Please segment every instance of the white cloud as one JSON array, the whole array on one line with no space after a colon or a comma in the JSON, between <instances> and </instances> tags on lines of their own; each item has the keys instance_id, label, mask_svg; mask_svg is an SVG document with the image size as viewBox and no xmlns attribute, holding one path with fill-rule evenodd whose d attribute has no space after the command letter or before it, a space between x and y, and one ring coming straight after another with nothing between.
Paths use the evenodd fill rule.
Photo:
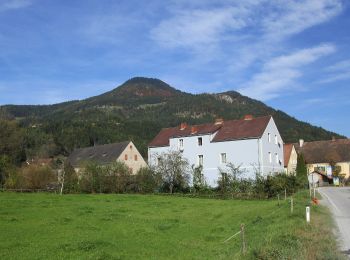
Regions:
<instances>
[{"instance_id":1,"label":"white cloud","mask_svg":"<svg viewBox=\"0 0 350 260\"><path fill-rule=\"evenodd\" d=\"M335 46L331 44L325 44L311 48L300 50L288 55L278 56L266 62L263 66L261 71L253 76L250 81L243 85L239 90L242 94L262 100L268 100L277 97L285 92L289 93L299 84L295 81L303 75L301 68L325 56L335 52Z\"/></svg>"},{"instance_id":2,"label":"white cloud","mask_svg":"<svg viewBox=\"0 0 350 260\"><path fill-rule=\"evenodd\" d=\"M336 71L334 72L341 71L350 71L350 60L345 60L338 62L332 65L327 67L326 70L327 71L333 72Z\"/></svg>"},{"instance_id":3,"label":"white cloud","mask_svg":"<svg viewBox=\"0 0 350 260\"><path fill-rule=\"evenodd\" d=\"M32 5L32 0L2 0L0 3L0 12L10 10L23 8Z\"/></svg>"},{"instance_id":4,"label":"white cloud","mask_svg":"<svg viewBox=\"0 0 350 260\"><path fill-rule=\"evenodd\" d=\"M195 1L190 4L186 4L181 1L174 5L169 5L170 17L163 20L151 31L151 37L163 47L172 48L183 47L196 49L199 45L216 44L231 38L243 38L248 35L253 31L257 38L264 41L281 40L287 36L298 33L315 25L325 22L340 13L342 9L342 5L341 0L307 0L303 1L291 0L276 0L272 1L264 0L253 0L249 1L231 0L219 1L218 7L214 8L211 1ZM245 27L247 30L240 30Z\"/></svg>"},{"instance_id":5,"label":"white cloud","mask_svg":"<svg viewBox=\"0 0 350 260\"><path fill-rule=\"evenodd\" d=\"M323 84L337 82L337 81L346 80L350 79L350 60L344 60L336 63L332 65L327 67L325 70L326 74L323 78L323 79L317 82Z\"/></svg>"},{"instance_id":6,"label":"white cloud","mask_svg":"<svg viewBox=\"0 0 350 260\"><path fill-rule=\"evenodd\" d=\"M265 37L278 39L287 36L301 32L311 27L324 22L328 20L341 12L342 8L342 4L340 0L310 0L304 1L284 0L282 1L277 1L278 4L275 12L270 12L262 21L263 30L265 31Z\"/></svg>"},{"instance_id":7,"label":"white cloud","mask_svg":"<svg viewBox=\"0 0 350 260\"><path fill-rule=\"evenodd\" d=\"M229 7L227 8L219 8L207 10L203 9L198 9L182 11L177 11L175 15L169 19L163 21L155 28L151 32L151 37L162 46L167 48L186 47L197 49L201 45L210 45L219 42L226 30L238 30L246 27L249 21L247 19L249 10L243 7Z\"/></svg>"}]
</instances>

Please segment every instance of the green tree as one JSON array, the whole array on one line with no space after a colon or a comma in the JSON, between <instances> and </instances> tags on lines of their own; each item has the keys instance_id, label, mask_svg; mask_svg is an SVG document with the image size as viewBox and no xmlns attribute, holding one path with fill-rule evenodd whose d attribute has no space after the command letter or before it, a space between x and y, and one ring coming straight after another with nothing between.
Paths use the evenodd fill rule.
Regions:
<instances>
[{"instance_id":1,"label":"green tree","mask_svg":"<svg viewBox=\"0 0 350 260\"><path fill-rule=\"evenodd\" d=\"M136 175L136 181L137 191L143 193L151 193L155 191L159 186L160 181L159 178L155 172L151 169L147 167L142 167L144 168L140 168Z\"/></svg>"},{"instance_id":2,"label":"green tree","mask_svg":"<svg viewBox=\"0 0 350 260\"><path fill-rule=\"evenodd\" d=\"M204 190L207 186L207 184L205 180L205 177L203 173L203 166L198 166L192 165L192 169L193 181L193 187L195 191L195 192L199 192Z\"/></svg>"},{"instance_id":3,"label":"green tree","mask_svg":"<svg viewBox=\"0 0 350 260\"><path fill-rule=\"evenodd\" d=\"M7 156L12 163L19 164L26 160L24 145L24 130L19 127L15 121L0 120L0 156Z\"/></svg>"},{"instance_id":4,"label":"green tree","mask_svg":"<svg viewBox=\"0 0 350 260\"><path fill-rule=\"evenodd\" d=\"M67 161L64 165L64 168L62 172L61 173L60 179L61 189L61 194L64 193L74 193L79 191L79 181L78 176L71 164L70 165Z\"/></svg>"},{"instance_id":5,"label":"green tree","mask_svg":"<svg viewBox=\"0 0 350 260\"><path fill-rule=\"evenodd\" d=\"M175 190L182 191L189 186L189 164L187 160L183 157L181 151L169 151L171 152L166 152L159 155L158 165L155 168L156 173L161 177L163 183L163 187L171 193Z\"/></svg>"},{"instance_id":6,"label":"green tree","mask_svg":"<svg viewBox=\"0 0 350 260\"><path fill-rule=\"evenodd\" d=\"M298 183L301 187L305 187L308 183L307 174L307 168L303 154L302 153L298 155L297 160L296 175Z\"/></svg>"}]
</instances>

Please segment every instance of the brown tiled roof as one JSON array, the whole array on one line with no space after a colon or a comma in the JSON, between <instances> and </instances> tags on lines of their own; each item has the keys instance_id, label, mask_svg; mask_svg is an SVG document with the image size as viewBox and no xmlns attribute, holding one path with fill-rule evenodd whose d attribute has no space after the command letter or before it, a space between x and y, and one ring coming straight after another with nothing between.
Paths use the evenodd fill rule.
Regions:
<instances>
[{"instance_id":1,"label":"brown tiled roof","mask_svg":"<svg viewBox=\"0 0 350 260\"><path fill-rule=\"evenodd\" d=\"M271 116L263 116L265 117L260 117L249 120L237 120L225 121L222 128L218 132L214 137L213 142L217 142L233 140L245 139L254 138L258 138L262 136L267 126L267 125L271 118Z\"/></svg>"},{"instance_id":2,"label":"brown tiled roof","mask_svg":"<svg viewBox=\"0 0 350 260\"><path fill-rule=\"evenodd\" d=\"M168 128L162 129L157 136L153 139L149 145L149 147L154 147L169 146L169 138L179 137L194 136L198 135L211 134L217 132L212 142L219 142L223 141L244 139L261 137L271 117L272 116L266 116L247 120L236 120L224 121L223 124L218 124L212 123L199 125L189 126L182 130L178 127ZM197 129L195 133L192 132L193 129Z\"/></svg>"},{"instance_id":3,"label":"brown tiled roof","mask_svg":"<svg viewBox=\"0 0 350 260\"><path fill-rule=\"evenodd\" d=\"M196 135L202 135L214 133L220 128L223 126L221 125L215 125L214 123L212 124L192 125L194 126L187 125L185 129L181 130L180 127L166 128L162 129L158 134L151 142L148 147L154 147L169 146L169 139L175 137L182 137ZM192 133L193 127L196 131Z\"/></svg>"},{"instance_id":4,"label":"brown tiled roof","mask_svg":"<svg viewBox=\"0 0 350 260\"><path fill-rule=\"evenodd\" d=\"M283 149L284 147L284 167L287 167L289 162L293 146L293 144L284 144Z\"/></svg>"},{"instance_id":5,"label":"brown tiled roof","mask_svg":"<svg viewBox=\"0 0 350 260\"><path fill-rule=\"evenodd\" d=\"M307 163L329 163L330 161L339 162L350 162L350 139L338 139L334 140L319 141L309 142L305 142L301 148L298 143L294 144L297 151L303 154L304 158Z\"/></svg>"},{"instance_id":6,"label":"brown tiled roof","mask_svg":"<svg viewBox=\"0 0 350 260\"><path fill-rule=\"evenodd\" d=\"M99 145L91 147L76 149L69 155L68 160L71 165L75 167L78 167L85 163L91 161L100 164L108 164L113 162L117 160L117 159L125 149L130 142L131 141L124 141L126 142L107 144L103 145Z\"/></svg>"}]
</instances>

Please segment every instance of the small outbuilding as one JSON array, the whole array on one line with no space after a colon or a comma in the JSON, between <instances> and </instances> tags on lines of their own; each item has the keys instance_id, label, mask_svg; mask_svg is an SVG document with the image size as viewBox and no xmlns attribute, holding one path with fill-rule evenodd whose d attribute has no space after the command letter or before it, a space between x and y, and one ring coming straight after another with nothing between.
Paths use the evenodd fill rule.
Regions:
<instances>
[{"instance_id":1,"label":"small outbuilding","mask_svg":"<svg viewBox=\"0 0 350 260\"><path fill-rule=\"evenodd\" d=\"M333 177L331 176L327 176L325 173L317 171L314 171L308 175L309 183L315 183L317 187L327 186L331 184L333 184Z\"/></svg>"},{"instance_id":2,"label":"small outbuilding","mask_svg":"<svg viewBox=\"0 0 350 260\"><path fill-rule=\"evenodd\" d=\"M102 145L98 145L91 147L77 149L72 152L68 157L68 161L74 168L78 173L84 165L84 164L88 162L92 162L96 163L100 165L107 165L112 163L118 161L125 163L134 175L141 167L147 167L147 164L138 150L134 144L130 141L124 141L126 142L108 144Z\"/></svg>"}]
</instances>

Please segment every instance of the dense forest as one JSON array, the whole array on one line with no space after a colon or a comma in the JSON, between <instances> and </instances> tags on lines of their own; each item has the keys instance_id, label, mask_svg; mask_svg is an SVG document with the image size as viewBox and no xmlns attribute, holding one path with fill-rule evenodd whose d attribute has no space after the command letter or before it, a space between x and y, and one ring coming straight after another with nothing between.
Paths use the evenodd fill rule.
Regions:
<instances>
[{"instance_id":1,"label":"dense forest","mask_svg":"<svg viewBox=\"0 0 350 260\"><path fill-rule=\"evenodd\" d=\"M255 116L272 115L275 120L283 138L284 142L296 142L300 137L307 141L329 139L333 137L342 138L340 135L295 119L283 112L272 108L259 101L241 95L235 91L213 94L192 94L179 91L160 80L156 79L138 77L129 80L112 91L80 101L73 101L52 105L8 105L0 107L0 161L8 161L18 164L26 160L38 158L51 158L59 156L67 156L72 150L76 148L128 140L132 140L145 157L147 152L147 144L151 141L161 128L175 126L183 122L194 124L212 122L217 118L224 118L225 120L242 118L246 114L251 114Z\"/></svg>"}]
</instances>

